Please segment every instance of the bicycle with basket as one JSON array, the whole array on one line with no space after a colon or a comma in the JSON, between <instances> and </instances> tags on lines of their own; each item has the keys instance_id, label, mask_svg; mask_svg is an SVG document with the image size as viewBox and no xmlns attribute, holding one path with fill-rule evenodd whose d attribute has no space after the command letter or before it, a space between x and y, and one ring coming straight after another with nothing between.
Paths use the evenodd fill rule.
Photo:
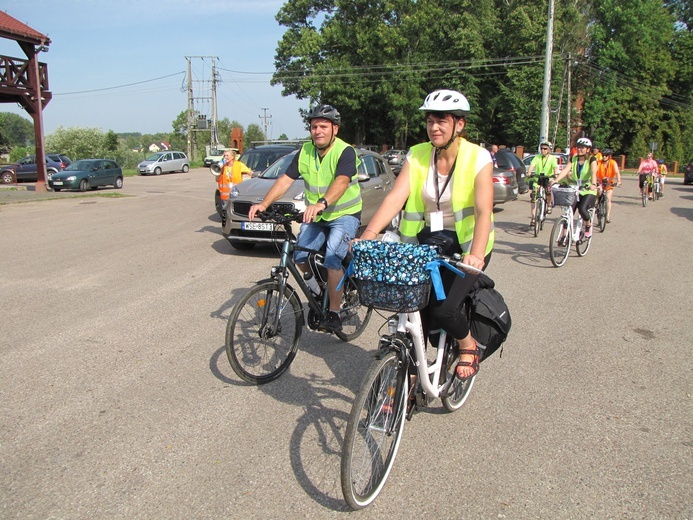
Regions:
<instances>
[{"instance_id":1,"label":"bicycle with basket","mask_svg":"<svg viewBox=\"0 0 693 520\"><path fill-rule=\"evenodd\" d=\"M460 380L455 374L458 358L458 343L445 330L431 331L438 339L436 348L427 348L420 311L428 304L432 282L439 296L442 285L437 274L439 268L452 268L460 276L466 275L461 269L477 270L462 264L458 255L452 258L439 255L437 249L428 245L417 245L394 242L361 241L353 245L353 276L358 286L362 303L379 310L396 313L387 319L387 333L380 335L377 353L356 395L347 425L341 461L341 482L344 498L352 509L360 509L372 503L381 491L393 465L400 443L406 418L410 419L415 409L425 407L436 398L440 398L445 409L451 412L459 409L468 397L476 376ZM501 312L504 329L498 331L496 308L487 309L470 296L464 311L469 315L471 331L480 346L486 345L482 361L500 346L507 336L511 322L507 307ZM493 330L488 330L488 323L493 322ZM493 281L482 274L489 281L492 292Z\"/></svg>"},{"instance_id":2,"label":"bicycle with basket","mask_svg":"<svg viewBox=\"0 0 693 520\"><path fill-rule=\"evenodd\" d=\"M571 246L575 243L578 256L585 256L590 248L592 237L585 237L584 222L579 213L572 210L578 196L579 187L575 186L562 187L553 185L552 190L553 199L556 206L561 206L563 211L561 217L555 221L551 234L549 245L551 261L556 268L564 265L568 257ZM590 208L589 212L591 222L594 222L595 208Z\"/></svg>"}]
</instances>

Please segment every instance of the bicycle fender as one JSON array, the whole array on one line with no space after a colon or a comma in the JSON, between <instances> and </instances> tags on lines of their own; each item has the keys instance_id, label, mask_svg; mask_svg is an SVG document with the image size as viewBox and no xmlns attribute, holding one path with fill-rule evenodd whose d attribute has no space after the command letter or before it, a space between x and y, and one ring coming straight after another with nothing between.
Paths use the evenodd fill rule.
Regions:
<instances>
[{"instance_id":1,"label":"bicycle fender","mask_svg":"<svg viewBox=\"0 0 693 520\"><path fill-rule=\"evenodd\" d=\"M268 278L257 281L255 284L257 285L261 285L270 282L272 282L277 281L273 278Z\"/></svg>"}]
</instances>

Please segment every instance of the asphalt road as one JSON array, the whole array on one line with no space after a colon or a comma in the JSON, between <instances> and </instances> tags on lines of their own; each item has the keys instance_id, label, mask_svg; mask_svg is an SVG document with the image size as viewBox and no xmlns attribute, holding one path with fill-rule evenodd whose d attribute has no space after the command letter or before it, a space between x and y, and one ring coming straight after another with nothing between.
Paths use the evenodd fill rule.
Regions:
<instances>
[{"instance_id":1,"label":"asphalt road","mask_svg":"<svg viewBox=\"0 0 693 520\"><path fill-rule=\"evenodd\" d=\"M374 352L381 319L373 319L366 333L350 344L324 334L307 332L293 367L279 380L259 388L242 383L232 372L224 353L224 333L231 306L253 282L266 276L277 257L269 245L244 253L233 251L222 236L213 203L214 178L201 168L188 174L127 178L120 198L71 198L0 206L0 518L91 518L329 518L347 509L340 494L339 465L344 426L356 390ZM548 256L549 225L537 239L530 234L527 195L496 210L497 245L488 271L510 306L514 324L503 354L483 364L471 396L461 411L447 415L438 401L407 423L397 461L381 496L359 518L693 518L693 457L691 252L693 248L693 188L672 179L662 200L641 208L635 178L627 178L616 196L613 223L596 235L587 257L571 255L563 269L552 268Z\"/></svg>"}]
</instances>

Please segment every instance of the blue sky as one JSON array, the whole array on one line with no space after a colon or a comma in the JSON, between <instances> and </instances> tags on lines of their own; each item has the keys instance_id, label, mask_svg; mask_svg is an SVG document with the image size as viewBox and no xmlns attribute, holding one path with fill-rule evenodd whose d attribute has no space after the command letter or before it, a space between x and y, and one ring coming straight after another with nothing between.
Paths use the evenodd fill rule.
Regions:
<instances>
[{"instance_id":1,"label":"blue sky","mask_svg":"<svg viewBox=\"0 0 693 520\"><path fill-rule=\"evenodd\" d=\"M187 106L186 56L216 56L221 82L217 88L217 109L219 117L239 121L245 128L249 124L262 124L261 115L270 115L269 138L277 138L284 132L290 139L307 135L297 109L307 107L309 102L281 96L281 86L271 87L269 83L274 67L275 50L285 28L278 25L274 17L284 2L280 0L79 0L3 0L1 10L49 37L52 41L48 53L41 53L41 61L48 64L49 82L53 97L44 110L45 131L48 135L60 127L92 127L119 132L171 132L172 122ZM211 77L211 60L192 59L196 96L211 96L201 90ZM25 55L12 40L0 39L0 54L24 59ZM0 111L17 113L30 120L28 114L14 104L2 104ZM195 107L211 117L211 102L201 100Z\"/></svg>"}]
</instances>

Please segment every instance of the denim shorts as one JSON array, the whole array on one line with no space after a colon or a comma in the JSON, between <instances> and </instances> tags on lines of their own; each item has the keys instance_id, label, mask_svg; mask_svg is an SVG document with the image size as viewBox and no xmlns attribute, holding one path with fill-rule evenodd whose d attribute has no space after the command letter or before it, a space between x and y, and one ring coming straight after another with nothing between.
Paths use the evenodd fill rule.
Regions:
<instances>
[{"instance_id":1,"label":"denim shorts","mask_svg":"<svg viewBox=\"0 0 693 520\"><path fill-rule=\"evenodd\" d=\"M348 253L349 242L355 237L360 223L356 217L347 214L332 221L321 221L302 224L297 239L298 246L319 251L327 239L327 244L324 265L327 269L338 270L342 269L342 261ZM295 250L294 259L297 264L307 263L309 252Z\"/></svg>"}]
</instances>

